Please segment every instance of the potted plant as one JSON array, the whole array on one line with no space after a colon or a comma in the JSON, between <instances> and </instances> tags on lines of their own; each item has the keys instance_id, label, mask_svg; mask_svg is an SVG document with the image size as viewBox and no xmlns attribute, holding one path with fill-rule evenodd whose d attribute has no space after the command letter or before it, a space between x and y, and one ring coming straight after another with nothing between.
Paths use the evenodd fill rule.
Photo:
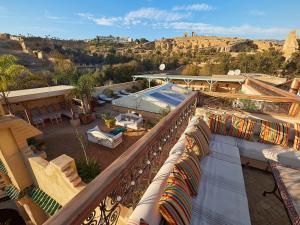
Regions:
<instances>
[{"instance_id":1,"label":"potted plant","mask_svg":"<svg viewBox=\"0 0 300 225\"><path fill-rule=\"evenodd\" d=\"M75 93L82 101L82 107L83 113L79 115L80 120L83 124L87 124L95 120L96 118L95 114L91 112L91 107L92 93L94 89L95 81L94 77L90 74L85 74L80 77L75 85L75 90L74 88Z\"/></svg>"},{"instance_id":2,"label":"potted plant","mask_svg":"<svg viewBox=\"0 0 300 225\"><path fill-rule=\"evenodd\" d=\"M115 127L115 118L114 118L109 114L111 113L106 113L108 112L104 113L103 113L101 117L102 117L103 120L105 125L109 128L113 127L114 125Z\"/></svg>"}]
</instances>

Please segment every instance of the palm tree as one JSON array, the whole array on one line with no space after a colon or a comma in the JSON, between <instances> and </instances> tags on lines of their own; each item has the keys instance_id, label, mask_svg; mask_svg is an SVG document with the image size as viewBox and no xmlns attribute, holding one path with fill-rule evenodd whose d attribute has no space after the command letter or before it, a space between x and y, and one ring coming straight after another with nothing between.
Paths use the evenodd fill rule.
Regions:
<instances>
[{"instance_id":1,"label":"palm tree","mask_svg":"<svg viewBox=\"0 0 300 225\"><path fill-rule=\"evenodd\" d=\"M31 73L28 70L28 69L21 65L17 64L17 59L15 56L9 55L4 55L0 56L0 91L5 102L9 114L13 114L11 112L11 108L8 100L7 97L8 92L13 88L16 88L18 85L18 77L23 74L27 74Z\"/></svg>"}]
</instances>

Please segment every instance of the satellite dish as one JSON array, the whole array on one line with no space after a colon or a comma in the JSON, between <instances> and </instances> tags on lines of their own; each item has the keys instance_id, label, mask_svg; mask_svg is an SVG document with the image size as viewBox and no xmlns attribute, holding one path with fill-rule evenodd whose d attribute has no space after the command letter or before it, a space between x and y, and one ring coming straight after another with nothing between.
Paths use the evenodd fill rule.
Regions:
<instances>
[{"instance_id":1,"label":"satellite dish","mask_svg":"<svg viewBox=\"0 0 300 225\"><path fill-rule=\"evenodd\" d=\"M232 76L236 74L235 73L233 70L229 70L228 75Z\"/></svg>"},{"instance_id":2,"label":"satellite dish","mask_svg":"<svg viewBox=\"0 0 300 225\"><path fill-rule=\"evenodd\" d=\"M161 71L165 70L166 67L165 64L160 64L159 69Z\"/></svg>"},{"instance_id":3,"label":"satellite dish","mask_svg":"<svg viewBox=\"0 0 300 225\"><path fill-rule=\"evenodd\" d=\"M238 76L239 75L241 74L241 70L238 69L234 71L234 75Z\"/></svg>"}]
</instances>

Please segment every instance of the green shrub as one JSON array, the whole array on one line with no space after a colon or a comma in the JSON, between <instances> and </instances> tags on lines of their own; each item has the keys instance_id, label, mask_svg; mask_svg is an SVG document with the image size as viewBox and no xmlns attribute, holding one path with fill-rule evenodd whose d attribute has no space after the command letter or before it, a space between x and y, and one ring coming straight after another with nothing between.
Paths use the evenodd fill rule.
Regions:
<instances>
[{"instance_id":1,"label":"green shrub","mask_svg":"<svg viewBox=\"0 0 300 225\"><path fill-rule=\"evenodd\" d=\"M155 120L146 120L145 122L145 126L147 129L151 129L152 128L159 122Z\"/></svg>"},{"instance_id":2,"label":"green shrub","mask_svg":"<svg viewBox=\"0 0 300 225\"><path fill-rule=\"evenodd\" d=\"M103 92L103 94L109 97L113 97L113 90L106 88L108 89L104 89Z\"/></svg>"},{"instance_id":3,"label":"green shrub","mask_svg":"<svg viewBox=\"0 0 300 225\"><path fill-rule=\"evenodd\" d=\"M77 170L79 175L83 181L83 182L88 183L92 181L101 171L101 167L97 161L98 160L93 159L89 159L87 160L83 159L79 159L75 161L76 163Z\"/></svg>"},{"instance_id":4,"label":"green shrub","mask_svg":"<svg viewBox=\"0 0 300 225\"><path fill-rule=\"evenodd\" d=\"M109 128L114 127L112 126L116 126L115 125L116 120L113 118L109 119L104 120L105 125Z\"/></svg>"},{"instance_id":5,"label":"green shrub","mask_svg":"<svg viewBox=\"0 0 300 225\"><path fill-rule=\"evenodd\" d=\"M115 122L115 118L113 118L109 112L106 112L101 115L101 116L103 120L105 125L110 128L114 126L116 121Z\"/></svg>"}]
</instances>

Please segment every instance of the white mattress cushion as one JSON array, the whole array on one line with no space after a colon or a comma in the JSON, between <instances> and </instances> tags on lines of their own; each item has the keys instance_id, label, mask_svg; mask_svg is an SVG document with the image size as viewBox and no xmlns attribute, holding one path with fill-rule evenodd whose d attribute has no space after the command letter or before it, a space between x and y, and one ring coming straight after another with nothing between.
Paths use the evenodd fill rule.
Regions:
<instances>
[{"instance_id":1,"label":"white mattress cushion","mask_svg":"<svg viewBox=\"0 0 300 225\"><path fill-rule=\"evenodd\" d=\"M210 156L221 160L233 163L240 164L240 159L239 150L238 148L234 146L213 141L213 142L210 143L211 154Z\"/></svg>"},{"instance_id":2,"label":"white mattress cushion","mask_svg":"<svg viewBox=\"0 0 300 225\"><path fill-rule=\"evenodd\" d=\"M230 136L226 136L218 134L212 134L212 139L213 141L222 143L231 145L236 146L237 146L237 138Z\"/></svg>"},{"instance_id":3,"label":"white mattress cushion","mask_svg":"<svg viewBox=\"0 0 300 225\"><path fill-rule=\"evenodd\" d=\"M239 139L237 146L238 147L240 151L240 155L248 158L257 160L261 161L265 161L267 160L264 155L263 152L264 149L269 149L273 148L274 145L271 145L258 142L253 142L245 140Z\"/></svg>"},{"instance_id":4,"label":"white mattress cushion","mask_svg":"<svg viewBox=\"0 0 300 225\"><path fill-rule=\"evenodd\" d=\"M198 194L193 200L193 211L191 225L215 225L232 224L251 225L247 199L241 165L224 161L208 156L202 160L201 164L202 174Z\"/></svg>"},{"instance_id":5,"label":"white mattress cushion","mask_svg":"<svg viewBox=\"0 0 300 225\"><path fill-rule=\"evenodd\" d=\"M128 221L128 225L130 223L135 224L139 224L141 218L151 225L158 225L160 222L162 217L159 211L159 207L158 202L163 193L167 178L168 178L175 164L180 156L179 154L174 154L169 156L151 183L142 197L140 201L134 210Z\"/></svg>"},{"instance_id":6,"label":"white mattress cushion","mask_svg":"<svg viewBox=\"0 0 300 225\"><path fill-rule=\"evenodd\" d=\"M210 143L210 147L211 151L217 152L223 154L238 158L240 158L239 153L239 149L235 146L228 144L221 143L219 142L213 141Z\"/></svg>"},{"instance_id":7,"label":"white mattress cushion","mask_svg":"<svg viewBox=\"0 0 300 225\"><path fill-rule=\"evenodd\" d=\"M264 148L263 153L266 159L278 162L284 165L286 165L297 168L300 168L300 152L298 151L293 150L293 148L285 148L278 146L276 146L270 149L265 149Z\"/></svg>"}]
</instances>

